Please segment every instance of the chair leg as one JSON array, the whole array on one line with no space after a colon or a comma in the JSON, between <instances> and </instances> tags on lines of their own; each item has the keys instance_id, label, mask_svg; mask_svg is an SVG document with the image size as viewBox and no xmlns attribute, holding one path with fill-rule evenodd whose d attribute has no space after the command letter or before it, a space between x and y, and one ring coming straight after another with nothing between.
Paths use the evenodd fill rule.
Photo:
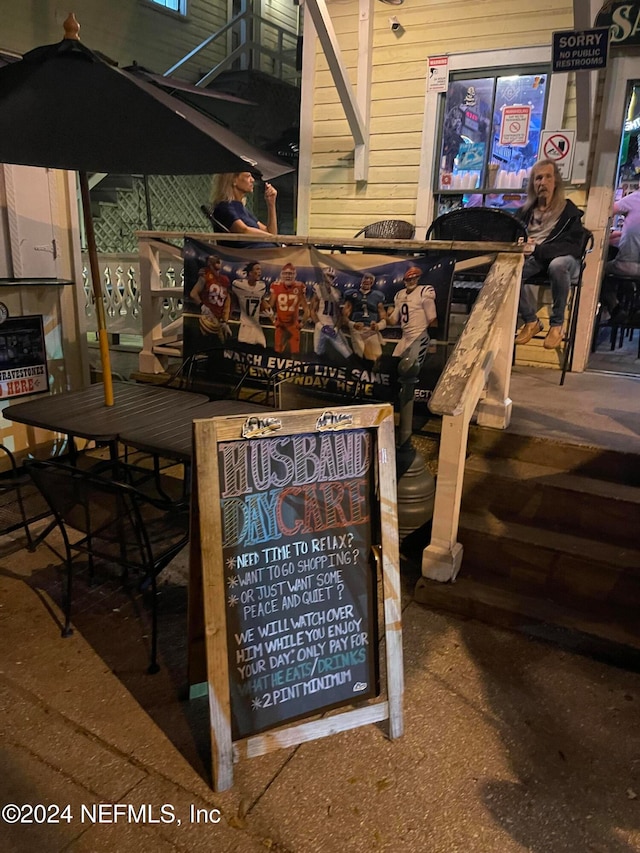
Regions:
<instances>
[{"instance_id":1,"label":"chair leg","mask_svg":"<svg viewBox=\"0 0 640 853\"><path fill-rule=\"evenodd\" d=\"M579 283L574 286L574 290L569 315L569 322L564 352L560 382L560 386L564 385L566 374L572 367L573 355L577 325L577 319L580 302L580 285Z\"/></svg>"},{"instance_id":2,"label":"chair leg","mask_svg":"<svg viewBox=\"0 0 640 853\"><path fill-rule=\"evenodd\" d=\"M71 626L71 613L72 597L73 575L73 568L70 550L67 544L66 549L66 585L63 593L64 599L64 625L61 632L61 637L66 638L72 636L74 632Z\"/></svg>"},{"instance_id":3,"label":"chair leg","mask_svg":"<svg viewBox=\"0 0 640 853\"><path fill-rule=\"evenodd\" d=\"M157 605L157 594L156 573L152 568L151 575L151 584L152 604L151 613L152 619L151 648L150 663L147 671L150 675L158 673L160 668L157 661L157 640L158 628Z\"/></svg>"}]
</instances>

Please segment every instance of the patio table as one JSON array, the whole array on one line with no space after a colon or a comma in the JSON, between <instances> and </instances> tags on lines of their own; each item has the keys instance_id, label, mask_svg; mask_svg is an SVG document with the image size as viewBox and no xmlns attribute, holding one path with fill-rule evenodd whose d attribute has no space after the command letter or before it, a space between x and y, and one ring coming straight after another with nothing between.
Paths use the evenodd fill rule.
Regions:
<instances>
[{"instance_id":1,"label":"patio table","mask_svg":"<svg viewBox=\"0 0 640 853\"><path fill-rule=\"evenodd\" d=\"M161 417L157 422L132 424L119 433L119 439L122 443L135 449L188 464L192 456L192 425L194 419L272 411L271 408L245 401L232 399L224 399L199 404L195 407L171 412L170 417Z\"/></svg>"},{"instance_id":2,"label":"patio table","mask_svg":"<svg viewBox=\"0 0 640 853\"><path fill-rule=\"evenodd\" d=\"M172 389L158 385L115 382L114 387L114 405L110 407L104 406L104 390L100 383L81 390L43 396L25 402L12 405L3 410L3 416L9 420L67 435L72 439L78 437L99 442L114 444L122 432L144 426L148 426L208 402L206 395Z\"/></svg>"}]
</instances>

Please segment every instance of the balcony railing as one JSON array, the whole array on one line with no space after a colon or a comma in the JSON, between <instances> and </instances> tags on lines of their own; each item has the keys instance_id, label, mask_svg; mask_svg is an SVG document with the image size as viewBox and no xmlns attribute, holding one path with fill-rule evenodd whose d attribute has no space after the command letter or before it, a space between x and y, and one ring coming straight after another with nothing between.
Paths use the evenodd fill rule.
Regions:
<instances>
[{"instance_id":1,"label":"balcony railing","mask_svg":"<svg viewBox=\"0 0 640 853\"><path fill-rule=\"evenodd\" d=\"M217 31L206 38L169 69L165 72L170 75L195 58L205 49L224 39L224 51L227 55L198 80L195 85L204 86L212 81L221 73L231 70L258 70L294 85L299 85L300 74L296 66L298 36L296 32L284 28L253 12L253 3L242 0L241 11ZM232 50L228 50L226 40L232 35Z\"/></svg>"},{"instance_id":2,"label":"balcony railing","mask_svg":"<svg viewBox=\"0 0 640 853\"><path fill-rule=\"evenodd\" d=\"M101 282L105 309L107 332L112 335L128 335L142 338L144 333L143 312L143 297L140 282L140 254L100 254L98 258L102 278ZM164 330L181 317L183 298L183 265L180 250L170 251L170 246L159 261L158 280L163 290L162 298L153 301L152 313L158 313L161 325ZM95 302L86 258L83 257L83 289L85 298L84 307L88 330L95 327Z\"/></svg>"}]
</instances>

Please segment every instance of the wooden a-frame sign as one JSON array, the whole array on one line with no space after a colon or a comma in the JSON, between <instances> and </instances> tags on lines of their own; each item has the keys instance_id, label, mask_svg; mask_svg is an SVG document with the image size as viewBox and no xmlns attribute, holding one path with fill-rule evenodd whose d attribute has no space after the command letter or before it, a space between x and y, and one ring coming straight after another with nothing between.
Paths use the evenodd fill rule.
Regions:
<instances>
[{"instance_id":1,"label":"wooden a-frame sign","mask_svg":"<svg viewBox=\"0 0 640 853\"><path fill-rule=\"evenodd\" d=\"M393 407L386 404L339 407L198 420L194 424L195 465L214 790L227 790L233 783L233 762L386 719L391 739L403 734L403 681L394 427ZM380 633L384 630L386 663L381 684L379 650Z\"/></svg>"}]
</instances>

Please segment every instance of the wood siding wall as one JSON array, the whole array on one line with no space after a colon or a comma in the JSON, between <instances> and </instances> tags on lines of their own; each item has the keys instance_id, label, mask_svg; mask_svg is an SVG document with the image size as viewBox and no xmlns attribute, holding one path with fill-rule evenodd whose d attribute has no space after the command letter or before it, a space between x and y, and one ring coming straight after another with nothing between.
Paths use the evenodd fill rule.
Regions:
<instances>
[{"instance_id":1,"label":"wood siding wall","mask_svg":"<svg viewBox=\"0 0 640 853\"><path fill-rule=\"evenodd\" d=\"M87 46L104 53L124 67L136 62L158 73L162 73L171 67L196 46L227 23L227 0L188 0L188 13L185 19L167 12L145 0L84 0L76 8L76 16L81 26L80 37ZM39 45L53 43L63 38L63 23L69 10L53 0L41 0L34 15L33 5L19 0L0 0L0 9L3 13L0 47L23 53ZM176 72L176 76L193 83L224 58L227 48L226 38L204 49ZM262 14L277 24L297 33L298 8L289 0L275 0L263 4ZM260 2L256 0L256 14L260 9Z\"/></svg>"},{"instance_id":2,"label":"wood siding wall","mask_svg":"<svg viewBox=\"0 0 640 853\"><path fill-rule=\"evenodd\" d=\"M311 233L351 236L361 227L377 219L402 218L414 222L428 61L429 56L549 44L553 30L571 29L573 25L572 3L565 0L541 0L534 6L524 0L513 0L509 5L500 0L452 0L446 3L435 0L416 0L405 6L374 5L374 29L369 180L366 184L358 185L353 181L353 141L326 62L318 45L313 106L313 135L309 229ZM358 0L339 0L328 5L344 61L355 89L358 40ZM403 28L399 34L391 31L388 18L395 14ZM574 119L575 109L569 105L567 120Z\"/></svg>"}]
</instances>

